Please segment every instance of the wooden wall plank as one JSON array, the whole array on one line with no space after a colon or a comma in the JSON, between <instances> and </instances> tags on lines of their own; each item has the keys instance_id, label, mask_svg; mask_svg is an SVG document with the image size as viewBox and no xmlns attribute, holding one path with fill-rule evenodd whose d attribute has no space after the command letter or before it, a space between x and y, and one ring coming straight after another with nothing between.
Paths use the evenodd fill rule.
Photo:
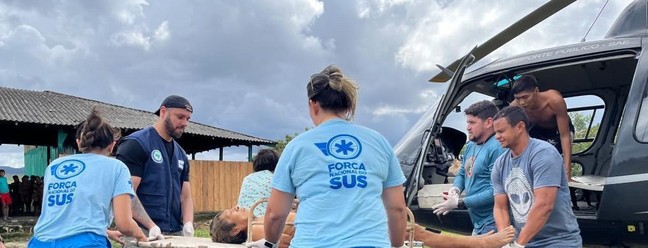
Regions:
<instances>
[{"instance_id":1,"label":"wooden wall plank","mask_svg":"<svg viewBox=\"0 0 648 248\"><path fill-rule=\"evenodd\" d=\"M236 205L240 188L243 178L252 172L252 164L248 162L212 161L194 160L190 160L191 169L190 172L190 180L194 204L195 212L212 211L221 211Z\"/></svg>"}]
</instances>

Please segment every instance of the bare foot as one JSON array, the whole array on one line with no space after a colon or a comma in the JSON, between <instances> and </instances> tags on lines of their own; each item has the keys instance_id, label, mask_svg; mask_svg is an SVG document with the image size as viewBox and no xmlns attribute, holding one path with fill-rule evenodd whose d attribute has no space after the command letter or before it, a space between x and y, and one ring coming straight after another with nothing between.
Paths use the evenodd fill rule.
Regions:
<instances>
[{"instance_id":1,"label":"bare foot","mask_svg":"<svg viewBox=\"0 0 648 248\"><path fill-rule=\"evenodd\" d=\"M492 232L474 237L478 242L478 247L483 248L500 248L505 245L510 243L513 239L515 234L515 229L511 226L509 226L504 229L498 232L493 234Z\"/></svg>"}]
</instances>

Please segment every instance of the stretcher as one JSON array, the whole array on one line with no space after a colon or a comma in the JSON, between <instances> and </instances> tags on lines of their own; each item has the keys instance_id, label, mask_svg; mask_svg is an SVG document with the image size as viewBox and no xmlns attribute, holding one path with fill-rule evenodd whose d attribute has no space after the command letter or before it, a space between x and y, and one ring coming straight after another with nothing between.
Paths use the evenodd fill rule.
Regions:
<instances>
[{"instance_id":1,"label":"stretcher","mask_svg":"<svg viewBox=\"0 0 648 248\"><path fill-rule=\"evenodd\" d=\"M212 242L210 238L189 237L175 236L165 236L165 240L160 240L148 242L138 242L134 245L137 247L144 248L157 248L161 247L168 248L241 248L246 246L242 244L234 244L218 243Z\"/></svg>"},{"instance_id":2,"label":"stretcher","mask_svg":"<svg viewBox=\"0 0 648 248\"><path fill-rule=\"evenodd\" d=\"M407 229L409 234L408 239L406 242L409 248L414 248L415 246L420 244L420 242L414 242L414 235L415 221L414 216L410 209L406 207L407 211ZM248 230L252 230L253 225L263 225L263 223L258 221L254 221L254 210L260 203L267 202L267 198L263 198L254 203L250 208L248 214ZM247 238L246 242L252 242L252 232L248 231L247 234ZM296 198L294 201L293 208L298 208L299 201ZM288 226L294 226L294 223L288 222L285 224Z\"/></svg>"},{"instance_id":3,"label":"stretcher","mask_svg":"<svg viewBox=\"0 0 648 248\"><path fill-rule=\"evenodd\" d=\"M246 246L243 244L236 244L218 243L212 242L210 238L191 237L171 236L165 236L165 240L159 240L147 242L137 242L129 244L129 247L150 248L158 248L162 247L167 248L240 248ZM406 243L410 248L417 247L416 245L421 242L414 242L414 234L415 222L413 213L407 207L407 216L408 220L407 225L407 229L409 232L409 236ZM268 200L264 198L254 203L249 210L248 223L248 230L252 230L252 225L262 225L263 223L258 221L254 221L254 217L253 213L255 208L260 204ZM251 232L248 232L246 242L252 242L252 236ZM286 223L286 225L295 225L291 221L290 223ZM296 200L295 204L299 204Z\"/></svg>"}]
</instances>

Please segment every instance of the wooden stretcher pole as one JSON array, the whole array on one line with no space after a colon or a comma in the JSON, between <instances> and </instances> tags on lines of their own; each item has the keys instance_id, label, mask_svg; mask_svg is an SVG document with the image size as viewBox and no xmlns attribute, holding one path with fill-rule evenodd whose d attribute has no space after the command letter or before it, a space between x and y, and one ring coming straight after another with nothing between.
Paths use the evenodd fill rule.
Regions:
<instances>
[{"instance_id":1,"label":"wooden stretcher pole","mask_svg":"<svg viewBox=\"0 0 648 248\"><path fill-rule=\"evenodd\" d=\"M254 222L254 209L259 205L262 203L266 202L269 200L266 198L262 198L254 203L250 208L248 214L248 222L247 226L248 226L247 232L247 236L246 243L251 242L253 242L252 237L252 228L255 223Z\"/></svg>"}]
</instances>

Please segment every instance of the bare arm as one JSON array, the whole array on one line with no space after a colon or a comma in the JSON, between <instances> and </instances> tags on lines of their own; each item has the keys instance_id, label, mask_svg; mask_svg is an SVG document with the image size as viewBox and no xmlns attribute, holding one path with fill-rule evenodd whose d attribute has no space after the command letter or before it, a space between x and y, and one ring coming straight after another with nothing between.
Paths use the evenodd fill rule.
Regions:
<instances>
[{"instance_id":1,"label":"bare arm","mask_svg":"<svg viewBox=\"0 0 648 248\"><path fill-rule=\"evenodd\" d=\"M528 220L524 227L521 231L517 239L517 243L521 245L527 244L542 228L545 224L553 210L554 205L557 195L558 187L542 187L534 190L534 202L529 211L529 215Z\"/></svg>"},{"instance_id":2,"label":"bare arm","mask_svg":"<svg viewBox=\"0 0 648 248\"><path fill-rule=\"evenodd\" d=\"M182 186L181 197L181 205L182 211L183 223L192 222L193 224L194 216L194 207L191 192L190 184L188 181L184 181Z\"/></svg>"},{"instance_id":3,"label":"bare arm","mask_svg":"<svg viewBox=\"0 0 648 248\"><path fill-rule=\"evenodd\" d=\"M276 244L279 241L284 229L286 219L292 207L294 196L293 194L284 192L274 189L272 189L271 195L268 201L267 207L266 214L264 218L264 235L266 240Z\"/></svg>"},{"instance_id":4,"label":"bare arm","mask_svg":"<svg viewBox=\"0 0 648 248\"><path fill-rule=\"evenodd\" d=\"M494 198L495 203L494 204L493 212L496 225L498 231L504 230L507 226L511 225L509 213L509 205L508 198L506 194L497 194Z\"/></svg>"},{"instance_id":5,"label":"bare arm","mask_svg":"<svg viewBox=\"0 0 648 248\"><path fill-rule=\"evenodd\" d=\"M280 248L288 248L293 237L289 235L285 234L282 233L280 238L279 247Z\"/></svg>"},{"instance_id":6,"label":"bare arm","mask_svg":"<svg viewBox=\"0 0 648 248\"><path fill-rule=\"evenodd\" d=\"M415 240L422 241L426 247L443 248L492 248L496 247L498 248L510 243L513 239L515 232L511 225L495 234L474 236L450 235L443 235L427 231L422 227L416 224L415 231Z\"/></svg>"},{"instance_id":7,"label":"bare arm","mask_svg":"<svg viewBox=\"0 0 648 248\"><path fill-rule=\"evenodd\" d=\"M567 110L566 104L563 98L558 93L551 102L551 106L554 111L556 115L556 119L558 128L560 135L560 140L562 148L563 159L565 172L567 176L568 181L572 180L571 179L571 158L572 138L569 127L569 123L570 119Z\"/></svg>"},{"instance_id":8,"label":"bare arm","mask_svg":"<svg viewBox=\"0 0 648 248\"><path fill-rule=\"evenodd\" d=\"M137 195L136 195L131 199L132 207L131 206L132 214L132 218L139 223L149 230L157 225L154 223L146 212ZM132 176L131 179L134 191L137 192L137 189L141 181L141 177Z\"/></svg>"},{"instance_id":9,"label":"bare arm","mask_svg":"<svg viewBox=\"0 0 648 248\"><path fill-rule=\"evenodd\" d=\"M289 247L289 246L294 234L294 226L286 226L283 231L279 240L280 240L278 244L280 248L285 248ZM255 241L264 238L264 225L252 225L252 240ZM287 217L286 223L294 223L294 213L292 210ZM258 218L256 221L258 224Z\"/></svg>"},{"instance_id":10,"label":"bare arm","mask_svg":"<svg viewBox=\"0 0 648 248\"><path fill-rule=\"evenodd\" d=\"M133 219L130 209L131 209L131 200L129 194L122 194L114 197L112 202L115 218L115 224L117 228L123 235L131 237L135 237L139 241L148 241L147 237L143 233L137 224Z\"/></svg>"},{"instance_id":11,"label":"bare arm","mask_svg":"<svg viewBox=\"0 0 648 248\"><path fill-rule=\"evenodd\" d=\"M404 239L406 231L407 219L406 204L405 206L403 186L401 185L396 186L383 189L382 198L387 214L390 240L392 247L401 247L404 243Z\"/></svg>"}]
</instances>

